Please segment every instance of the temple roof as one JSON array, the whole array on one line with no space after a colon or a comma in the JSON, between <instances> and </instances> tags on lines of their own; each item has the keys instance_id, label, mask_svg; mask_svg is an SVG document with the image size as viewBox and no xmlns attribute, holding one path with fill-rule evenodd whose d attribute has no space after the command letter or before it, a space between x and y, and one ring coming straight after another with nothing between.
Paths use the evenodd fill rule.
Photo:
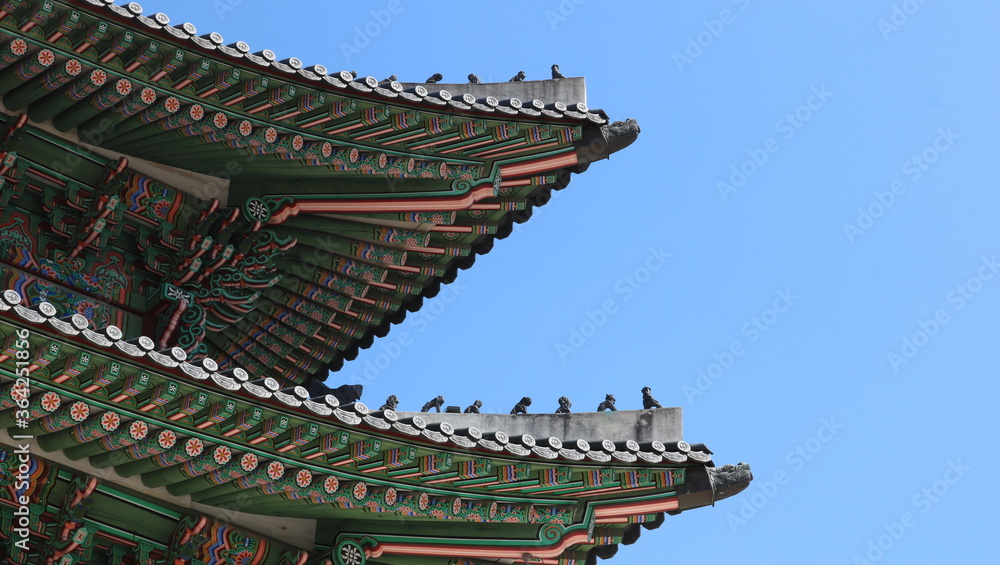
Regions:
<instances>
[{"instance_id":1,"label":"temple roof","mask_svg":"<svg viewBox=\"0 0 1000 565\"><path fill-rule=\"evenodd\" d=\"M683 441L679 408L572 415L420 414L365 406L358 386L328 389L320 382L449 283L578 173L632 143L640 134L636 121L615 122L588 106L582 77L492 84L417 84L337 73L197 32L191 24L172 26L165 14L143 15L138 4L116 5L106 0L13 0L0 5L0 283L0 421L20 426L65 467L36 462L58 486L33 492L39 533L54 524L82 541L69 549L53 536L37 552L45 559L87 559L98 543L122 564L119 544L130 545L128 563L192 563L198 540L210 535L253 538L186 510L222 511L310 520L316 529L315 548L338 563L476 564L519 561L565 565L594 562L672 514L714 503L745 488L751 478L746 465L716 467L708 447ZM303 565L308 554L282 546L255 564ZM130 518L156 525L126 538ZM448 520L478 524L453 536ZM0 519L10 519L10 500L0 495ZM118 486L97 488L97 473ZM0 449L0 465L13 460L10 450ZM45 504L61 497L61 507L55 514Z\"/></svg>"},{"instance_id":2,"label":"temple roof","mask_svg":"<svg viewBox=\"0 0 1000 565\"><path fill-rule=\"evenodd\" d=\"M194 356L209 355L227 368L271 369L283 383L305 383L313 374L321 379L390 330L494 244L579 172L632 142L639 133L634 121L609 124L604 112L587 108L583 78L467 85L384 82L343 72L328 74L322 66L303 67L298 58L279 60L268 50L252 53L244 43L226 44L218 34L198 35L191 23L172 27L165 15L142 16L136 3L120 6L100 1L68 0L61 2L9 2L0 13L0 91L8 120L1 148L14 171L6 189L15 196L27 189L41 195L42 208L19 210L21 226L43 232L50 247L67 246L69 259L106 258L137 268L123 274L137 285L121 293L94 293L128 336L156 335L160 346L178 345Z\"/></svg>"},{"instance_id":3,"label":"temple roof","mask_svg":"<svg viewBox=\"0 0 1000 565\"><path fill-rule=\"evenodd\" d=\"M317 545L333 548L360 535L377 541L368 551L374 559L385 553L399 559L418 554L471 558L488 547L509 556L495 546L498 538L510 538L542 555L564 556L638 538L638 524L662 522L662 515L707 505L741 491L749 481L749 470L727 467L715 468L710 449L680 440L679 408L586 415L509 416L464 414L427 415L368 409L361 401L342 406L333 397L309 397L302 387L280 388L276 380L236 369L222 372L210 359L189 360L181 348L158 351L149 337L126 339L112 328L91 329L82 314L63 315L47 301L28 305L11 289L0 296L0 334L6 337L0 355L0 420L26 422L18 432L36 437L41 449L61 452L71 460L89 459L89 467L112 468L119 477L139 477L146 490L165 487L168 494L225 510L237 503L242 513L317 519ZM459 549L434 523L455 519L506 525L467 534ZM557 421L577 433L608 433L611 437L537 437L525 432L525 426L542 433L561 427L545 420ZM22 369L30 378L29 386L1 376ZM377 516L408 516L405 528ZM112 531L123 526L111 513L103 523ZM479 430L473 423L508 427L510 435L501 429ZM596 523L601 534L586 533Z\"/></svg>"}]
</instances>

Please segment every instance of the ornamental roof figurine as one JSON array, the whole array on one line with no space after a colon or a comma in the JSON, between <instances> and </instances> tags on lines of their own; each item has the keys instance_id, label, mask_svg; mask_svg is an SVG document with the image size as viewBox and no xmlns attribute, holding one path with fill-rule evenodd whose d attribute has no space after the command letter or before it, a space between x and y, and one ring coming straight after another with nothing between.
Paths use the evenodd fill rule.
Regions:
<instances>
[{"instance_id":1,"label":"ornamental roof figurine","mask_svg":"<svg viewBox=\"0 0 1000 565\"><path fill-rule=\"evenodd\" d=\"M380 410L391 410L395 411L398 405L398 398L394 395L390 395L387 399L385 403L380 408Z\"/></svg>"},{"instance_id":2,"label":"ornamental roof figurine","mask_svg":"<svg viewBox=\"0 0 1000 565\"><path fill-rule=\"evenodd\" d=\"M468 80L469 84L477 84L481 83L479 78L476 74L470 73L468 76Z\"/></svg>"},{"instance_id":3,"label":"ornamental roof figurine","mask_svg":"<svg viewBox=\"0 0 1000 565\"><path fill-rule=\"evenodd\" d=\"M482 400L476 399L473 404L467 407L464 411L464 413L471 414L476 414L480 413L480 409L482 406Z\"/></svg>"},{"instance_id":4,"label":"ornamental roof figurine","mask_svg":"<svg viewBox=\"0 0 1000 565\"><path fill-rule=\"evenodd\" d=\"M393 74L379 82L382 82L380 83L392 82L397 81L397 75Z\"/></svg>"},{"instance_id":5,"label":"ornamental roof figurine","mask_svg":"<svg viewBox=\"0 0 1000 565\"><path fill-rule=\"evenodd\" d=\"M443 80L443 75L440 73L436 73L432 75L424 82L427 84L433 84L437 83L442 80Z\"/></svg>"},{"instance_id":6,"label":"ornamental roof figurine","mask_svg":"<svg viewBox=\"0 0 1000 565\"><path fill-rule=\"evenodd\" d=\"M571 409L572 403L567 397L564 396L559 398L558 402L559 406L555 412L557 414L567 414L571 413Z\"/></svg>"},{"instance_id":7,"label":"ornamental roof figurine","mask_svg":"<svg viewBox=\"0 0 1000 565\"><path fill-rule=\"evenodd\" d=\"M651 388L647 386L641 390L642 394L643 409L662 408L661 404L652 396L651 392Z\"/></svg>"},{"instance_id":8,"label":"ornamental roof figurine","mask_svg":"<svg viewBox=\"0 0 1000 565\"><path fill-rule=\"evenodd\" d=\"M551 69L552 79L560 79L565 77L560 71L559 64L552 64Z\"/></svg>"},{"instance_id":9,"label":"ornamental roof figurine","mask_svg":"<svg viewBox=\"0 0 1000 565\"><path fill-rule=\"evenodd\" d=\"M526 75L525 71L519 71L515 76L511 78L508 82L519 82L523 81L526 77Z\"/></svg>"},{"instance_id":10,"label":"ornamental roof figurine","mask_svg":"<svg viewBox=\"0 0 1000 565\"><path fill-rule=\"evenodd\" d=\"M604 401L600 403L597 409L597 412L602 412L606 410L615 411L617 410L615 406L616 401L614 396L610 394L607 394Z\"/></svg>"},{"instance_id":11,"label":"ornamental roof figurine","mask_svg":"<svg viewBox=\"0 0 1000 565\"><path fill-rule=\"evenodd\" d=\"M441 408L444 404L445 400L444 397L439 395L435 398L429 401L421 408L421 412L429 412L431 408L435 409L439 413L441 412Z\"/></svg>"},{"instance_id":12,"label":"ornamental roof figurine","mask_svg":"<svg viewBox=\"0 0 1000 565\"><path fill-rule=\"evenodd\" d=\"M515 406L511 411L510 414L528 414L527 408L531 405L532 401L530 397L523 397Z\"/></svg>"}]
</instances>

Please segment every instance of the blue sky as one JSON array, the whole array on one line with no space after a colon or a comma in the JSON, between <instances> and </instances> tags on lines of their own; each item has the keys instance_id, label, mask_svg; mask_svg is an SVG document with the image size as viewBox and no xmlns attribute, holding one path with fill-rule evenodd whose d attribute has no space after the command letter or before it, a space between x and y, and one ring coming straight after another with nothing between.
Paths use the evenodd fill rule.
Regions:
<instances>
[{"instance_id":1,"label":"blue sky","mask_svg":"<svg viewBox=\"0 0 1000 565\"><path fill-rule=\"evenodd\" d=\"M662 563L675 558L756 563L918 563L997 562L1000 554L992 538L997 522L985 517L998 498L988 470L997 466L999 255L996 212L1000 207L995 170L999 114L996 103L999 4L982 1L887 0L781 3L740 0L649 3L593 0L473 2L294 2L158 0L144 2L144 8L251 45L337 70L417 82L438 71L455 83L473 71L485 81L505 81L521 69L532 79L546 78L554 62L569 76L587 76L589 105L618 119L637 118L643 133L633 147L593 166L434 300L333 378L332 384L364 377L369 405L396 393L403 409L417 409L436 394L463 406L481 397L487 410L507 412L522 395L532 396L536 411L555 411L559 396L570 396L576 410L593 410L607 392L617 395L619 408L641 408L640 389L650 385L662 404L684 407L686 440L707 443L719 464L747 461L756 483L739 497L676 517L619 552L613 563Z\"/></svg>"}]
</instances>

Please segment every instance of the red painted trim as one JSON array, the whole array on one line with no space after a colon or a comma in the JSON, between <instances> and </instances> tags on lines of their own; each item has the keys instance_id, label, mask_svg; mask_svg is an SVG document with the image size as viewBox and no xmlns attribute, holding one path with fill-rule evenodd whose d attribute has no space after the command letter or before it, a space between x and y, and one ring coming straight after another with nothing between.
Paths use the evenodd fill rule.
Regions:
<instances>
[{"instance_id":1,"label":"red painted trim","mask_svg":"<svg viewBox=\"0 0 1000 565\"><path fill-rule=\"evenodd\" d=\"M541 558L551 558L560 557L569 546L589 543L590 540L586 532L574 532L564 537L552 545L545 547L520 547L502 548L486 545L478 545L462 546L438 544L430 545L423 545L394 542L380 543L370 550L366 550L366 555L371 558L377 559L384 555L432 556L439 557L453 557L457 558L472 556L481 559L508 559L521 560L526 550L534 557Z\"/></svg>"},{"instance_id":2,"label":"red painted trim","mask_svg":"<svg viewBox=\"0 0 1000 565\"><path fill-rule=\"evenodd\" d=\"M543 171L553 170L578 164L579 160L574 150L570 150L560 154L526 162L501 166L500 170L502 178L525 176Z\"/></svg>"}]
</instances>

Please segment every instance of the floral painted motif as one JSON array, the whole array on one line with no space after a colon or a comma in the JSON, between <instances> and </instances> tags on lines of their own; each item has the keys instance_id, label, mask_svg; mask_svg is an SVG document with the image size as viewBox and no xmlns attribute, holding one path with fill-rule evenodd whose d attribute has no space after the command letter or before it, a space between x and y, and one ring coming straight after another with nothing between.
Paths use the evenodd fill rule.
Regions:
<instances>
[{"instance_id":1,"label":"floral painted motif","mask_svg":"<svg viewBox=\"0 0 1000 565\"><path fill-rule=\"evenodd\" d=\"M43 65L47 66L53 64L55 57L53 52L48 49L44 49L38 52L37 61Z\"/></svg>"},{"instance_id":2,"label":"floral painted motif","mask_svg":"<svg viewBox=\"0 0 1000 565\"><path fill-rule=\"evenodd\" d=\"M333 145L328 142L324 142L321 148L321 153L324 158L327 158L331 156L333 152Z\"/></svg>"},{"instance_id":3,"label":"floral painted motif","mask_svg":"<svg viewBox=\"0 0 1000 565\"><path fill-rule=\"evenodd\" d=\"M132 89L132 83L127 79L118 79L115 86L117 93L123 96L130 94Z\"/></svg>"},{"instance_id":4,"label":"floral painted motif","mask_svg":"<svg viewBox=\"0 0 1000 565\"><path fill-rule=\"evenodd\" d=\"M142 90L140 94L140 98L144 104L151 104L156 101L157 96L156 91L151 88L147 87Z\"/></svg>"},{"instance_id":5,"label":"floral painted motif","mask_svg":"<svg viewBox=\"0 0 1000 565\"><path fill-rule=\"evenodd\" d=\"M81 300L74 305L76 312L82 315L89 320L93 319L96 311L100 306L92 302L84 300Z\"/></svg>"},{"instance_id":6,"label":"floral painted motif","mask_svg":"<svg viewBox=\"0 0 1000 565\"><path fill-rule=\"evenodd\" d=\"M278 134L277 129L270 127L266 129L264 136L265 140L269 143L273 143L277 140Z\"/></svg>"},{"instance_id":7,"label":"floral painted motif","mask_svg":"<svg viewBox=\"0 0 1000 565\"><path fill-rule=\"evenodd\" d=\"M213 115L213 123L215 127L220 129L226 126L228 122L228 117L224 113L220 112Z\"/></svg>"},{"instance_id":8,"label":"floral painted motif","mask_svg":"<svg viewBox=\"0 0 1000 565\"><path fill-rule=\"evenodd\" d=\"M107 80L108 76L106 72L101 69L95 69L91 74L90 79L92 84L96 86L102 86Z\"/></svg>"},{"instance_id":9,"label":"floral painted motif","mask_svg":"<svg viewBox=\"0 0 1000 565\"><path fill-rule=\"evenodd\" d=\"M324 491L328 494L335 494L339 487L339 480L336 476L330 475L325 478L324 483Z\"/></svg>"},{"instance_id":10,"label":"floral painted motif","mask_svg":"<svg viewBox=\"0 0 1000 565\"><path fill-rule=\"evenodd\" d=\"M421 511L425 511L429 508L430 502L429 496L426 492L422 492L419 496L418 501L418 507Z\"/></svg>"},{"instance_id":11,"label":"floral painted motif","mask_svg":"<svg viewBox=\"0 0 1000 565\"><path fill-rule=\"evenodd\" d=\"M252 123L247 120L242 120L238 126L238 130L241 135L246 136L250 135L252 132Z\"/></svg>"},{"instance_id":12,"label":"floral painted motif","mask_svg":"<svg viewBox=\"0 0 1000 565\"><path fill-rule=\"evenodd\" d=\"M366 483L359 481L353 486L352 493L356 500L362 500L367 496L368 490Z\"/></svg>"},{"instance_id":13,"label":"floral painted motif","mask_svg":"<svg viewBox=\"0 0 1000 565\"><path fill-rule=\"evenodd\" d=\"M297 485L302 488L308 487L312 481L312 473L305 469L300 469L296 474L295 480Z\"/></svg>"},{"instance_id":14,"label":"floral painted motif","mask_svg":"<svg viewBox=\"0 0 1000 565\"><path fill-rule=\"evenodd\" d=\"M10 47L11 52L16 55L21 56L25 54L27 50L28 46L26 42L22 39L18 38L12 41Z\"/></svg>"},{"instance_id":15,"label":"floral painted motif","mask_svg":"<svg viewBox=\"0 0 1000 565\"><path fill-rule=\"evenodd\" d=\"M304 145L304 138L300 135L295 135L292 139L292 148L297 151L302 149Z\"/></svg>"},{"instance_id":16,"label":"floral painted motif","mask_svg":"<svg viewBox=\"0 0 1000 565\"><path fill-rule=\"evenodd\" d=\"M153 214L158 217L165 217L172 205L169 201L161 200L153 203L151 209Z\"/></svg>"},{"instance_id":17,"label":"floral painted motif","mask_svg":"<svg viewBox=\"0 0 1000 565\"><path fill-rule=\"evenodd\" d=\"M143 439L147 436L149 429L148 425L143 420L135 420L130 424L129 431L131 438L138 441Z\"/></svg>"},{"instance_id":18,"label":"floral painted motif","mask_svg":"<svg viewBox=\"0 0 1000 565\"><path fill-rule=\"evenodd\" d=\"M398 493L395 488L389 487L385 492L384 498L387 506L393 506L397 503L398 499Z\"/></svg>"},{"instance_id":19,"label":"floral painted motif","mask_svg":"<svg viewBox=\"0 0 1000 565\"><path fill-rule=\"evenodd\" d=\"M177 112L180 108L180 104L179 100L175 97L171 96L164 101L164 107L168 112L173 113Z\"/></svg>"},{"instance_id":20,"label":"floral painted motif","mask_svg":"<svg viewBox=\"0 0 1000 565\"><path fill-rule=\"evenodd\" d=\"M61 401L60 397L54 392L49 391L42 396L41 403L42 409L47 412L52 412L59 408Z\"/></svg>"},{"instance_id":21,"label":"floral painted motif","mask_svg":"<svg viewBox=\"0 0 1000 565\"><path fill-rule=\"evenodd\" d=\"M204 116L205 112L203 106L199 104L195 104L190 107L189 112L190 117L196 120L201 120Z\"/></svg>"},{"instance_id":22,"label":"floral painted motif","mask_svg":"<svg viewBox=\"0 0 1000 565\"><path fill-rule=\"evenodd\" d=\"M254 471L257 467L259 462L258 458L255 454L251 453L245 453L241 458L240 464L242 469L247 472Z\"/></svg>"},{"instance_id":23,"label":"floral painted motif","mask_svg":"<svg viewBox=\"0 0 1000 565\"><path fill-rule=\"evenodd\" d=\"M76 59L70 59L64 64L65 72L71 76L75 76L79 74L82 70L82 64Z\"/></svg>"},{"instance_id":24,"label":"floral painted motif","mask_svg":"<svg viewBox=\"0 0 1000 565\"><path fill-rule=\"evenodd\" d=\"M219 446L214 450L213 457L217 465L225 465L230 461L232 456L232 452L229 447L225 446Z\"/></svg>"},{"instance_id":25,"label":"floral painted motif","mask_svg":"<svg viewBox=\"0 0 1000 565\"><path fill-rule=\"evenodd\" d=\"M89 415L90 410L89 405L83 402L75 402L70 408L70 415L73 420L77 422L81 422L86 419Z\"/></svg>"},{"instance_id":26,"label":"floral painted motif","mask_svg":"<svg viewBox=\"0 0 1000 565\"><path fill-rule=\"evenodd\" d=\"M160 447L165 450L172 448L176 444L177 438L176 434L170 430L164 430L160 432L157 440Z\"/></svg>"},{"instance_id":27,"label":"floral painted motif","mask_svg":"<svg viewBox=\"0 0 1000 565\"><path fill-rule=\"evenodd\" d=\"M201 454L204 448L204 444L200 439L196 438L191 438L187 440L185 447L185 451L189 457L193 457L197 456Z\"/></svg>"},{"instance_id":28,"label":"floral painted motif","mask_svg":"<svg viewBox=\"0 0 1000 565\"><path fill-rule=\"evenodd\" d=\"M284 474L284 467L281 463L276 461L272 461L267 468L267 473L269 478L275 481L281 479Z\"/></svg>"},{"instance_id":29,"label":"floral painted motif","mask_svg":"<svg viewBox=\"0 0 1000 565\"><path fill-rule=\"evenodd\" d=\"M105 412L101 417L101 425L103 429L109 432L116 430L121 422L120 416L115 412Z\"/></svg>"},{"instance_id":30,"label":"floral painted motif","mask_svg":"<svg viewBox=\"0 0 1000 565\"><path fill-rule=\"evenodd\" d=\"M10 394L12 399L19 402L22 402L27 399L30 393L30 388L26 381L17 381L15 385L11 390Z\"/></svg>"}]
</instances>

